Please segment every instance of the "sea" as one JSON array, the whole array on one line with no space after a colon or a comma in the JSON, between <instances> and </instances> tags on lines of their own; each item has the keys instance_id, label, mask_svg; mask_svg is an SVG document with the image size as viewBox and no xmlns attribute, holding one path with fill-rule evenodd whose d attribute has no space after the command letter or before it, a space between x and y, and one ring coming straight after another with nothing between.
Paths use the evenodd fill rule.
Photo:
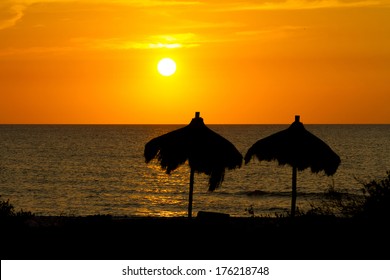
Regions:
<instances>
[{"instance_id":1,"label":"sea","mask_svg":"<svg viewBox=\"0 0 390 280\"><path fill-rule=\"evenodd\" d=\"M0 199L11 203L16 211L29 211L36 215L49 216L74 216L107 215L122 217L187 217L188 205L190 170L186 162L169 175L164 172L155 160L145 163L144 152L145 144L153 138L185 126L186 125L0 125ZM390 167L390 125L362 125L356 124L332 125L321 125L307 124L305 128L328 144L341 158L341 163L334 176L328 176L323 173L313 173L308 169L297 173L297 207L302 212L321 206L331 190L354 196L361 197L364 182L384 178ZM208 176L199 172L195 174L192 210L194 217L200 211L225 213L235 217L264 216L274 216L287 214L291 206L292 167L287 165L281 166L276 162L259 161L254 158L247 164L243 163L241 168L226 171L225 177L221 186L213 192L208 191ZM290 124L262 125L206 125L211 129L233 143L243 156L256 141L287 128Z\"/></svg>"}]
</instances>

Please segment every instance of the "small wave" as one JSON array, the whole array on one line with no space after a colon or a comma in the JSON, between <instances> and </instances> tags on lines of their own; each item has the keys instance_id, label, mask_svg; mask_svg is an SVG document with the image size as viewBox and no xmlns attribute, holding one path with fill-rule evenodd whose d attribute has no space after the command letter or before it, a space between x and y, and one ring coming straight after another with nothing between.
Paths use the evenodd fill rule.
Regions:
<instances>
[{"instance_id":1,"label":"small wave","mask_svg":"<svg viewBox=\"0 0 390 280\"><path fill-rule=\"evenodd\" d=\"M246 195L251 196L260 196L269 195L270 193L265 191L257 190L253 190L255 191L250 191L244 192Z\"/></svg>"},{"instance_id":2,"label":"small wave","mask_svg":"<svg viewBox=\"0 0 390 280\"><path fill-rule=\"evenodd\" d=\"M271 207L267 209L269 213L270 212L275 212L273 211L277 212L280 212L289 210L289 208L281 207Z\"/></svg>"},{"instance_id":3,"label":"small wave","mask_svg":"<svg viewBox=\"0 0 390 280\"><path fill-rule=\"evenodd\" d=\"M238 195L243 195L253 197L288 197L292 195L291 191L280 192L278 191L269 191L255 190L253 191L243 191L235 193ZM311 192L297 191L297 196L306 198L311 197L320 198L327 197L327 195L323 192ZM339 195L344 197L351 196L351 194L345 193L340 193Z\"/></svg>"},{"instance_id":4,"label":"small wave","mask_svg":"<svg viewBox=\"0 0 390 280\"><path fill-rule=\"evenodd\" d=\"M272 192L259 190L256 190L252 191L244 191L237 193L240 195L253 196L257 197L272 196L283 196L281 197L290 196L291 194L291 192Z\"/></svg>"}]
</instances>

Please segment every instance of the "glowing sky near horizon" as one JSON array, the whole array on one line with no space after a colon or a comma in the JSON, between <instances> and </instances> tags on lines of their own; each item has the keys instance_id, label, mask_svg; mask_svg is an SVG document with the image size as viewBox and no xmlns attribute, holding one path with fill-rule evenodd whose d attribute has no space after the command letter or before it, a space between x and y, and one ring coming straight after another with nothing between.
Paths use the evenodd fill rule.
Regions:
<instances>
[{"instance_id":1,"label":"glowing sky near horizon","mask_svg":"<svg viewBox=\"0 0 390 280\"><path fill-rule=\"evenodd\" d=\"M295 115L301 115L302 123L390 123L390 7L390 0L342 0L317 0L237 1L233 0L205 1L78 0L3 0L0 5L0 124L27 123L143 124L188 123L198 110L207 124L245 124L292 123ZM170 56L176 63L176 73L171 76L160 75L156 70L158 60Z\"/></svg>"}]
</instances>

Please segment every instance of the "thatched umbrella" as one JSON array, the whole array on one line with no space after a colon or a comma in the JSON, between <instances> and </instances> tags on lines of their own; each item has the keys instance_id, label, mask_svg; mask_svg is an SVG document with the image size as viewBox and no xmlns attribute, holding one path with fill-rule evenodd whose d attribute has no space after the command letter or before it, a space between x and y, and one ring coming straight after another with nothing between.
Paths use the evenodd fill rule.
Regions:
<instances>
[{"instance_id":1,"label":"thatched umbrella","mask_svg":"<svg viewBox=\"0 0 390 280\"><path fill-rule=\"evenodd\" d=\"M327 176L333 175L336 171L341 161L339 156L323 141L319 138L305 129L303 125L299 120L299 116L295 116L295 121L286 129L259 140L249 148L245 156L245 165L255 156L259 160L271 161L276 160L279 165L288 165L292 166L292 193L291 216L295 216L296 197L297 193L296 188L296 184L297 170L302 171L308 168L314 173L318 173L323 170Z\"/></svg>"},{"instance_id":2,"label":"thatched umbrella","mask_svg":"<svg viewBox=\"0 0 390 280\"><path fill-rule=\"evenodd\" d=\"M192 203L194 179L194 172L203 173L210 176L208 190L213 191L220 186L224 179L225 169L233 169L241 167L243 159L241 154L232 143L220 135L208 128L204 123L198 112L195 115L190 124L184 127L167 133L151 140L145 145L144 156L147 164L153 159L157 159L163 169L169 174L181 165L188 161L190 169L189 203L188 208L188 217L192 218Z\"/></svg>"}]
</instances>

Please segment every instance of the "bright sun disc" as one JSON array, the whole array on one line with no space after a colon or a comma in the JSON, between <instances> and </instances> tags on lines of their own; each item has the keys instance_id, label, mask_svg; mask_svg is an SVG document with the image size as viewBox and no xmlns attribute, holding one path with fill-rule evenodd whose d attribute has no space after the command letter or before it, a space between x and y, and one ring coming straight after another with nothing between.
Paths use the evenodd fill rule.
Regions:
<instances>
[{"instance_id":1,"label":"bright sun disc","mask_svg":"<svg viewBox=\"0 0 390 280\"><path fill-rule=\"evenodd\" d=\"M169 76L175 73L176 69L176 64L172 59L168 58L165 58L160 60L157 67L160 74L164 76Z\"/></svg>"}]
</instances>

